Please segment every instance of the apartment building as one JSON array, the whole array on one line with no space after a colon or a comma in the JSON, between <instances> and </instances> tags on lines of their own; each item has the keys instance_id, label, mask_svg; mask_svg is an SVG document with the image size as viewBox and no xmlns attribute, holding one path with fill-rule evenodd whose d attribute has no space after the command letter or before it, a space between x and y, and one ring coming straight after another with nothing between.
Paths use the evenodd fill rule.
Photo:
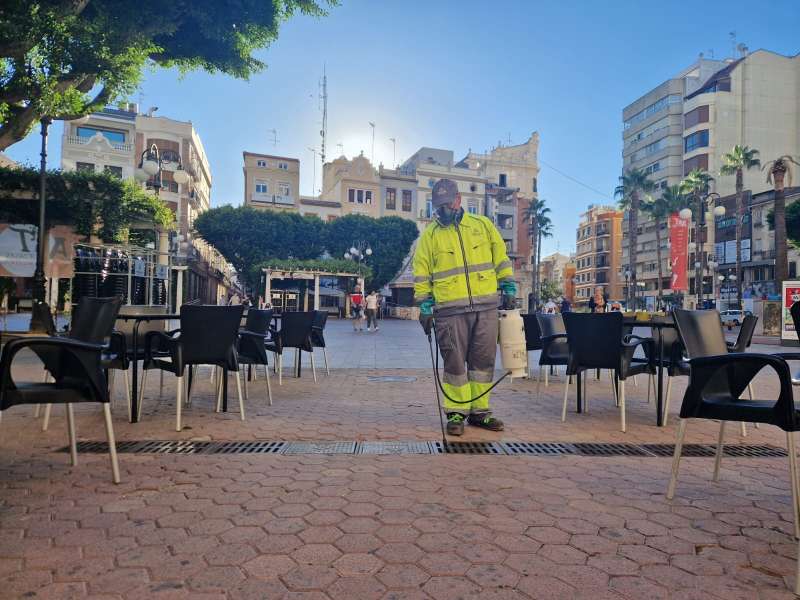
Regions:
<instances>
[{"instance_id":1,"label":"apartment building","mask_svg":"<svg viewBox=\"0 0 800 600\"><path fill-rule=\"evenodd\" d=\"M567 281L567 268L574 260L574 256L569 256L558 252L542 257L539 262L539 281L543 283L546 281L555 284L564 294Z\"/></svg>"},{"instance_id":2,"label":"apartment building","mask_svg":"<svg viewBox=\"0 0 800 600\"><path fill-rule=\"evenodd\" d=\"M415 221L418 214L417 197L417 180L414 174L401 168L393 169L387 169L381 164L378 169L378 173L380 181L380 201L379 212L380 216L394 216Z\"/></svg>"},{"instance_id":3,"label":"apartment building","mask_svg":"<svg viewBox=\"0 0 800 600\"><path fill-rule=\"evenodd\" d=\"M623 299L623 286L619 276L622 258L622 223L623 213L611 206L590 205L586 212L582 214L576 236L575 271L574 279L575 291L575 304L586 304L598 288L611 300Z\"/></svg>"},{"instance_id":4,"label":"apartment building","mask_svg":"<svg viewBox=\"0 0 800 600\"><path fill-rule=\"evenodd\" d=\"M298 211L299 189L300 161L294 158L256 153L245 151L243 155L243 171L245 180L244 193L244 204L253 208L283 211Z\"/></svg>"},{"instance_id":5,"label":"apartment building","mask_svg":"<svg viewBox=\"0 0 800 600\"><path fill-rule=\"evenodd\" d=\"M642 169L660 190L680 183L684 175L684 100L686 96L696 91L716 72L725 66L725 61L704 59L701 55L694 63L657 86L624 108L622 112L623 128L623 170ZM643 295L657 295L658 283L658 270L656 250L656 223L640 214L639 223L636 272L638 282L644 283ZM664 288L669 294L669 257L667 236L662 236L662 270L664 274ZM628 269L628 222L626 213L623 223L623 257L621 265Z\"/></svg>"},{"instance_id":6,"label":"apartment building","mask_svg":"<svg viewBox=\"0 0 800 600\"><path fill-rule=\"evenodd\" d=\"M175 213L180 233L186 240L197 215L209 208L212 180L209 164L201 139L190 121L181 121L154 115L154 108L146 114L139 114L136 104L127 104L120 108L107 108L76 121L65 122L62 140L61 167L65 171L78 170L105 171L124 179L133 178L145 151L155 145L163 162L160 182L151 177L144 183L148 189L157 189L159 196ZM180 167L190 175L190 181L181 185L174 181L173 174Z\"/></svg>"}]
</instances>

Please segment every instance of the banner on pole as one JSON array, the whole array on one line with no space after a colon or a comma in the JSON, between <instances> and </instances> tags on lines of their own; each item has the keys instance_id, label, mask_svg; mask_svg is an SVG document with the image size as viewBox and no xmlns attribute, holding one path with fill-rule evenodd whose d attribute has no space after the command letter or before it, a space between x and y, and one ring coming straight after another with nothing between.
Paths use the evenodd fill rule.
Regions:
<instances>
[{"instance_id":1,"label":"banner on pole","mask_svg":"<svg viewBox=\"0 0 800 600\"><path fill-rule=\"evenodd\" d=\"M687 262L688 264L688 242L689 228L688 221L680 218L677 214L673 214L669 218L670 259L671 263L671 275L670 288L673 292L680 291L688 291Z\"/></svg>"}]
</instances>

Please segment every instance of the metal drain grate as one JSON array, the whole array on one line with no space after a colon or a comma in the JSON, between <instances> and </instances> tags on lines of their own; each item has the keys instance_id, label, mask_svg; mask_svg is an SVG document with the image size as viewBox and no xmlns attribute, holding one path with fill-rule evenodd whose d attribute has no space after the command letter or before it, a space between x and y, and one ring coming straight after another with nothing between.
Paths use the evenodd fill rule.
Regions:
<instances>
[{"instance_id":1,"label":"metal drain grate","mask_svg":"<svg viewBox=\"0 0 800 600\"><path fill-rule=\"evenodd\" d=\"M554 456L573 455L577 452L571 444L561 443L542 443L520 442L501 442L500 444L507 454L512 455L523 455Z\"/></svg>"},{"instance_id":2,"label":"metal drain grate","mask_svg":"<svg viewBox=\"0 0 800 600\"><path fill-rule=\"evenodd\" d=\"M716 455L714 446L699 444L683 444L681 457L707 457ZM641 446L645 451L659 457L670 457L674 456L675 444L645 444Z\"/></svg>"},{"instance_id":3,"label":"metal drain grate","mask_svg":"<svg viewBox=\"0 0 800 600\"><path fill-rule=\"evenodd\" d=\"M724 447L724 455L734 457L783 457L787 456L787 451L782 448L765 445L748 446L734 445Z\"/></svg>"},{"instance_id":4,"label":"metal drain grate","mask_svg":"<svg viewBox=\"0 0 800 600\"><path fill-rule=\"evenodd\" d=\"M644 451L641 447L632 444L614 443L575 443L573 445L579 455L588 456L648 456L648 453Z\"/></svg>"},{"instance_id":5,"label":"metal drain grate","mask_svg":"<svg viewBox=\"0 0 800 600\"><path fill-rule=\"evenodd\" d=\"M385 383L411 383L417 381L417 377L411 376L370 376L367 378L368 382Z\"/></svg>"},{"instance_id":6,"label":"metal drain grate","mask_svg":"<svg viewBox=\"0 0 800 600\"><path fill-rule=\"evenodd\" d=\"M504 450L499 444L491 442L447 442L443 450L442 441L431 442L432 449L434 453L458 454L483 455L501 455L505 454Z\"/></svg>"},{"instance_id":7,"label":"metal drain grate","mask_svg":"<svg viewBox=\"0 0 800 600\"><path fill-rule=\"evenodd\" d=\"M388 455L411 454L431 454L431 449L428 443L424 442L358 442L356 450L356 454Z\"/></svg>"},{"instance_id":8,"label":"metal drain grate","mask_svg":"<svg viewBox=\"0 0 800 600\"><path fill-rule=\"evenodd\" d=\"M272 442L255 441L251 442L221 442L209 444L209 447L205 450L204 454L279 454L284 448L287 442Z\"/></svg>"},{"instance_id":9,"label":"metal drain grate","mask_svg":"<svg viewBox=\"0 0 800 600\"><path fill-rule=\"evenodd\" d=\"M355 453L356 442L352 441L350 442L293 442L289 443L283 453L288 455L301 454L351 454Z\"/></svg>"}]
</instances>

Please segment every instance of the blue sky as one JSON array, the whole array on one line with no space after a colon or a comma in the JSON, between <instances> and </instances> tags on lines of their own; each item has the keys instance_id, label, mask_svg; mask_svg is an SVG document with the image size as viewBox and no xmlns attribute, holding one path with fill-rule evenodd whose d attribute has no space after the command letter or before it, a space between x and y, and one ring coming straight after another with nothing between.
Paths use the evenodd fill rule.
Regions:
<instances>
[{"instance_id":1,"label":"blue sky","mask_svg":"<svg viewBox=\"0 0 800 600\"><path fill-rule=\"evenodd\" d=\"M247 82L196 72L183 77L161 69L146 74L141 89L143 107L159 106L158 115L193 121L204 142L213 173L212 205L243 202L242 150L271 153L301 158L302 194L312 192L312 147L319 147L318 81L326 64L329 90L329 156L338 155L340 142L346 155L371 152L370 120L376 122L375 151L376 162L392 163L392 137L396 138L399 163L423 145L453 149L458 159L470 149L481 152L501 142L522 143L533 130L541 134L539 192L552 208L556 235L545 243L545 251L573 249L578 216L589 203L609 202L621 168L621 108L693 61L702 52L720 59L732 55L731 31L752 50L764 48L785 54L800 53L800 12L796 0L778 1L637 2L441 1L404 1L344 0L326 19L296 18L285 24L275 45L259 54L270 67ZM6 151L15 160L38 165L38 141L35 134ZM58 165L61 128L57 123L50 141L51 164ZM559 174L550 165L598 191L592 191ZM272 146L272 128L278 131L278 145ZM315 171L319 188L320 166Z\"/></svg>"}]
</instances>

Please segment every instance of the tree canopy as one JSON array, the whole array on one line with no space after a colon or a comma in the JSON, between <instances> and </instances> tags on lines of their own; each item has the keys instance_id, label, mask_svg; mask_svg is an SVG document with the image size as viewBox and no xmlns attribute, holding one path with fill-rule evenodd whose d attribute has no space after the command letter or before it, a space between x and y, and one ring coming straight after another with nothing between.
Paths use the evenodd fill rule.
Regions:
<instances>
[{"instance_id":1,"label":"tree canopy","mask_svg":"<svg viewBox=\"0 0 800 600\"><path fill-rule=\"evenodd\" d=\"M194 226L198 234L209 243L216 247L247 281L251 285L256 285L261 267L295 264L300 268L323 256L339 260L354 243L365 242L374 251L366 262L370 270L366 275L368 287L381 288L397 274L418 233L414 222L396 217L383 217L378 219L357 215L350 215L325 223L315 216L304 216L294 213L257 210L251 207L222 206L203 213L195 221ZM357 271L357 263L341 260L341 270Z\"/></svg>"},{"instance_id":2,"label":"tree canopy","mask_svg":"<svg viewBox=\"0 0 800 600\"><path fill-rule=\"evenodd\" d=\"M0 151L24 137L36 121L45 116L56 119L77 118L127 95L135 89L146 66L176 67L182 71L200 69L246 79L266 65L252 54L257 50L267 47L277 38L279 25L296 13L315 16L325 15L327 6L335 5L337 0L238 0L234 2L199 0L192 2L162 2L155 0L4 0L0 5Z\"/></svg>"}]
</instances>

